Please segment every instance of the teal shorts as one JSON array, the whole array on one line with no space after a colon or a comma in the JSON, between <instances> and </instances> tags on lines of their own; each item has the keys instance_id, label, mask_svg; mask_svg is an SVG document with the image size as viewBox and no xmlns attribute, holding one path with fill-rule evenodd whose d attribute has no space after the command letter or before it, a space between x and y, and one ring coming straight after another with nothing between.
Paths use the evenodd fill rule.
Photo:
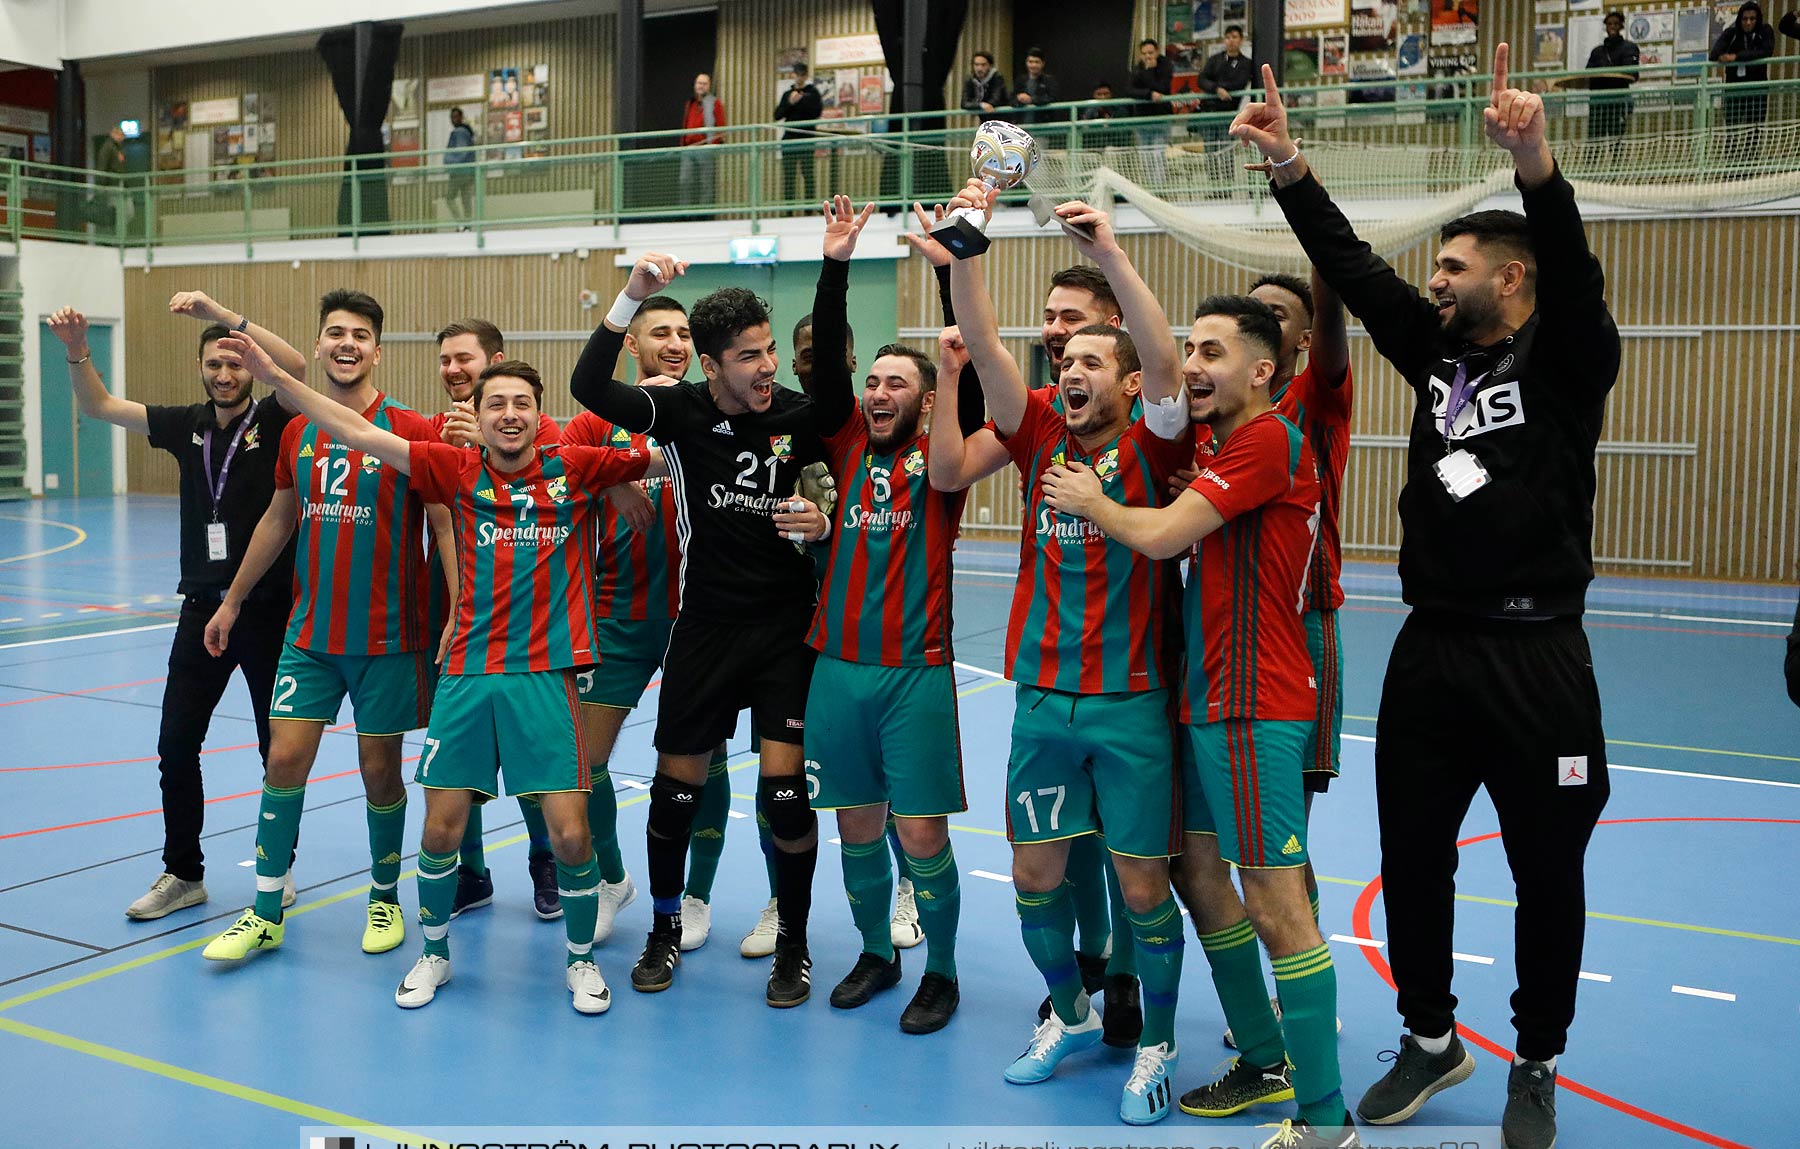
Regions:
<instances>
[{"instance_id":1,"label":"teal shorts","mask_svg":"<svg viewBox=\"0 0 1800 1149\"><path fill-rule=\"evenodd\" d=\"M935 817L967 810L963 783L954 671L951 666L893 667L855 663L821 655L815 662L806 710L804 743L811 806L818 811L888 803L895 817Z\"/></svg>"},{"instance_id":2,"label":"teal shorts","mask_svg":"<svg viewBox=\"0 0 1800 1149\"><path fill-rule=\"evenodd\" d=\"M1212 825L1202 829L1191 816L1187 825L1188 832L1216 832L1221 858L1241 867L1267 869L1298 867L1307 863L1305 807L1302 780L1303 752L1310 723L1304 721L1226 720L1185 727L1191 751L1183 766L1191 773L1183 785L1188 801L1203 800Z\"/></svg>"},{"instance_id":3,"label":"teal shorts","mask_svg":"<svg viewBox=\"0 0 1800 1149\"><path fill-rule=\"evenodd\" d=\"M649 684L661 667L674 623L673 619L628 620L620 619L600 619L595 622L600 665L583 669L577 674L580 703L629 710L636 708Z\"/></svg>"},{"instance_id":4,"label":"teal shorts","mask_svg":"<svg viewBox=\"0 0 1800 1149\"><path fill-rule=\"evenodd\" d=\"M1316 686L1317 717L1304 751L1305 784L1308 791L1325 792L1331 778L1338 777L1343 713L1343 676L1337 611L1308 610L1303 617Z\"/></svg>"},{"instance_id":5,"label":"teal shorts","mask_svg":"<svg viewBox=\"0 0 1800 1149\"><path fill-rule=\"evenodd\" d=\"M537 672L442 675L415 780L430 789L465 790L497 798L503 776L507 794L524 795L592 789L581 738L575 677L571 669Z\"/></svg>"},{"instance_id":6,"label":"teal shorts","mask_svg":"<svg viewBox=\"0 0 1800 1149\"><path fill-rule=\"evenodd\" d=\"M1007 829L1013 843L1048 842L1103 832L1110 850L1129 857L1164 858L1181 852L1180 800L1167 691L1078 695L1020 684L1017 689L1007 781Z\"/></svg>"},{"instance_id":7,"label":"teal shorts","mask_svg":"<svg viewBox=\"0 0 1800 1149\"><path fill-rule=\"evenodd\" d=\"M343 698L350 697L357 733L372 736L399 735L425 726L430 712L429 655L422 651L372 655L338 655L303 649L288 642L280 655L270 709L271 719L336 723Z\"/></svg>"}]
</instances>

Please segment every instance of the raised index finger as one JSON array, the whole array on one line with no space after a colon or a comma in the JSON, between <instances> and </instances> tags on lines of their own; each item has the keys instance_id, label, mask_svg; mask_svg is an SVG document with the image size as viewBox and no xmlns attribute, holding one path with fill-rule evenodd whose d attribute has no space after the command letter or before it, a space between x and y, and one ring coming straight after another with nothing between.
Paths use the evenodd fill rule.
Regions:
<instances>
[{"instance_id":1,"label":"raised index finger","mask_svg":"<svg viewBox=\"0 0 1800 1149\"><path fill-rule=\"evenodd\" d=\"M1493 65L1492 94L1496 94L1508 88L1508 76L1509 46L1503 42L1496 46Z\"/></svg>"},{"instance_id":2,"label":"raised index finger","mask_svg":"<svg viewBox=\"0 0 1800 1149\"><path fill-rule=\"evenodd\" d=\"M1262 75L1265 91L1265 102L1269 105L1275 107L1282 107L1282 100L1271 65L1264 64L1262 68Z\"/></svg>"}]
</instances>

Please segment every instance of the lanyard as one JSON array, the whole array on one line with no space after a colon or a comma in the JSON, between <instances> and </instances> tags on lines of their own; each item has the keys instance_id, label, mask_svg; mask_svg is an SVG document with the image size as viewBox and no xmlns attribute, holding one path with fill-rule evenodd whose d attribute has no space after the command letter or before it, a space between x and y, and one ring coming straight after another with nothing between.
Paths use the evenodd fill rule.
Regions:
<instances>
[{"instance_id":1,"label":"lanyard","mask_svg":"<svg viewBox=\"0 0 1800 1149\"><path fill-rule=\"evenodd\" d=\"M1473 400L1474 393L1487 376L1486 372L1472 379L1468 378L1467 361L1459 361L1449 391L1442 428L1442 436L1448 441L1458 418Z\"/></svg>"},{"instance_id":2,"label":"lanyard","mask_svg":"<svg viewBox=\"0 0 1800 1149\"><path fill-rule=\"evenodd\" d=\"M212 504L213 521L219 521L219 507L225 487L230 467L247 429L254 418L260 401L255 401L241 421L223 458L216 481L212 477L211 465L213 434L216 427L216 419L208 425L203 438L203 462Z\"/></svg>"}]
</instances>

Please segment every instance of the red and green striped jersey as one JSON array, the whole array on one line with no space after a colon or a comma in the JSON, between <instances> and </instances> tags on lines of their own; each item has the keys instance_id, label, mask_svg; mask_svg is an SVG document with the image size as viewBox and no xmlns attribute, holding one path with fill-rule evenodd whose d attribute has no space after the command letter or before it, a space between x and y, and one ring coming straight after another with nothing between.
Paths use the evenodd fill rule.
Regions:
<instances>
[{"instance_id":1,"label":"red and green striped jersey","mask_svg":"<svg viewBox=\"0 0 1800 1149\"><path fill-rule=\"evenodd\" d=\"M820 653L846 661L894 667L943 665L952 661L951 554L967 492L944 493L932 490L927 475L928 442L923 434L885 454L872 451L865 416L858 405L842 427L823 441L840 496L819 601L807 642Z\"/></svg>"},{"instance_id":2,"label":"red and green striped jersey","mask_svg":"<svg viewBox=\"0 0 1800 1149\"><path fill-rule=\"evenodd\" d=\"M642 484L657 513L648 530L635 531L610 501L604 501L598 513L598 567L594 590L596 617L623 620L672 619L680 608L680 583L672 574L680 569L681 549L676 524L675 490L669 478L657 477ZM655 443L649 436L633 433L585 410L569 422L561 437L564 444L647 452Z\"/></svg>"},{"instance_id":3,"label":"red and green striped jersey","mask_svg":"<svg viewBox=\"0 0 1800 1149\"><path fill-rule=\"evenodd\" d=\"M1270 410L1236 430L1223 445L1202 445L1197 454L1198 476L1190 486L1221 514L1226 523L1200 542L1184 598L1184 627L1189 660L1180 711L1183 723L1201 724L1230 719L1310 720L1316 717L1316 686L1301 618L1306 606L1306 580L1319 522L1319 486L1310 447L1297 425Z\"/></svg>"},{"instance_id":4,"label":"red and green striped jersey","mask_svg":"<svg viewBox=\"0 0 1800 1149\"><path fill-rule=\"evenodd\" d=\"M1352 405L1352 378L1347 366L1341 385L1332 388L1316 378L1310 364L1275 398L1277 411L1298 426L1310 445L1318 471L1321 511L1318 541L1314 549L1308 576L1308 610L1336 610L1345 602L1341 582L1341 540L1339 524L1342 491L1348 456Z\"/></svg>"},{"instance_id":5,"label":"red and green striped jersey","mask_svg":"<svg viewBox=\"0 0 1800 1149\"><path fill-rule=\"evenodd\" d=\"M530 465L507 476L486 465L485 453L428 441L411 446L412 483L422 499L449 505L457 543L459 584L451 643L443 665L446 674L537 672L597 663L590 596L595 548L594 513L604 487L641 478L649 463L648 453L575 446L541 447Z\"/></svg>"},{"instance_id":6,"label":"red and green striped jersey","mask_svg":"<svg viewBox=\"0 0 1800 1149\"><path fill-rule=\"evenodd\" d=\"M1075 459L1093 467L1110 499L1133 506L1162 506L1170 475L1193 462L1193 442L1186 433L1173 442L1159 439L1139 419L1116 439L1090 452L1081 449L1045 391L1032 391L1019 429L1004 441L1019 471L1026 496L1019 571L1007 634L1006 675L1017 682L1070 693L1140 692L1170 686L1165 670L1166 608L1178 575L1172 562L1149 559L1110 539L1088 520L1055 512L1045 501L1040 476L1053 465Z\"/></svg>"},{"instance_id":7,"label":"red and green striped jersey","mask_svg":"<svg viewBox=\"0 0 1800 1149\"><path fill-rule=\"evenodd\" d=\"M301 416L285 427L275 473L276 487L298 490L299 516L295 569L295 599L285 640L300 648L332 654L373 655L421 650L427 646L423 508L403 473L341 443ZM373 404L361 414L366 421L411 441L434 442L436 435L425 417L377 392Z\"/></svg>"}]
</instances>

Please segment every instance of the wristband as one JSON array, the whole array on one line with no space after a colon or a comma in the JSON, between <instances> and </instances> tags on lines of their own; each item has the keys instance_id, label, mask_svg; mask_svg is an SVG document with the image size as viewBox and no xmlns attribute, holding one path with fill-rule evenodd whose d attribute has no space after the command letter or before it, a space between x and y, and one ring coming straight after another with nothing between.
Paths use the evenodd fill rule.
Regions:
<instances>
[{"instance_id":1,"label":"wristband","mask_svg":"<svg viewBox=\"0 0 1800 1149\"><path fill-rule=\"evenodd\" d=\"M622 289L605 318L608 324L621 328L627 328L640 308L640 301L632 298Z\"/></svg>"},{"instance_id":2,"label":"wristband","mask_svg":"<svg viewBox=\"0 0 1800 1149\"><path fill-rule=\"evenodd\" d=\"M1297 140L1296 143L1294 153L1285 160L1280 161L1268 160L1267 162L1272 169L1285 168L1290 166L1297 161L1301 154L1301 151Z\"/></svg>"},{"instance_id":3,"label":"wristband","mask_svg":"<svg viewBox=\"0 0 1800 1149\"><path fill-rule=\"evenodd\" d=\"M68 364L72 366L84 363L89 362L91 358L91 354L75 359L67 360Z\"/></svg>"},{"instance_id":4,"label":"wristband","mask_svg":"<svg viewBox=\"0 0 1800 1149\"><path fill-rule=\"evenodd\" d=\"M239 323L233 329L236 333L247 334L247 329L249 325L248 317L241 314Z\"/></svg>"}]
</instances>

